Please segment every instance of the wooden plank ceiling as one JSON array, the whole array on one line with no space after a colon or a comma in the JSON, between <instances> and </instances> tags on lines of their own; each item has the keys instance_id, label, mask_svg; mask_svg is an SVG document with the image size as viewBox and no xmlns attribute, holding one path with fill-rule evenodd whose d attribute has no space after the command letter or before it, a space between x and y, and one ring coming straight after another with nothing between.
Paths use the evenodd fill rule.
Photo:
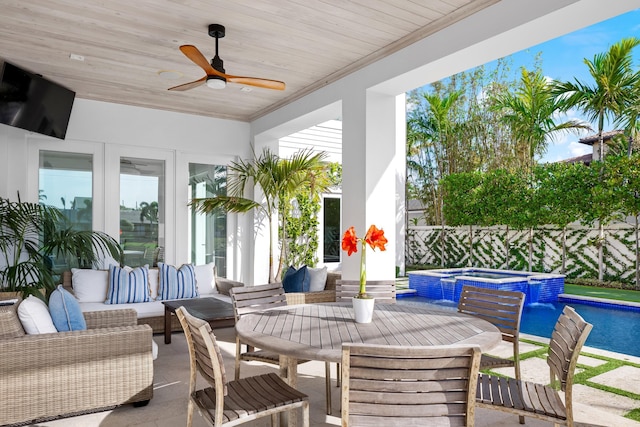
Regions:
<instances>
[{"instance_id":1,"label":"wooden plank ceiling","mask_svg":"<svg viewBox=\"0 0 640 427\"><path fill-rule=\"evenodd\" d=\"M46 77L76 91L76 97L208 116L248 121L361 67L495 2L495 0L324 0L320 1L294 0L3 0L0 16L0 58ZM205 73L178 50L180 45L193 44L209 59L215 55L215 40L208 35L207 28L212 22L226 26L226 37L220 39L219 53L228 74L286 81L286 91L253 88L249 91L241 91L242 85L230 84L222 91L202 86L184 92L166 91L170 87L202 78ZM158 74L164 70L180 73L176 80L167 80ZM70 60L70 54L84 56L84 61Z\"/></svg>"}]
</instances>

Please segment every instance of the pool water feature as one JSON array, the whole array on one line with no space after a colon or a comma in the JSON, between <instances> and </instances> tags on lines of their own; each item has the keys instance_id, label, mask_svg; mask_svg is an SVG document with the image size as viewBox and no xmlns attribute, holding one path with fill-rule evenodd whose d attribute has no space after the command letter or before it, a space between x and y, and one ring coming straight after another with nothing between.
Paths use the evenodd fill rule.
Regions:
<instances>
[{"instance_id":1,"label":"pool water feature","mask_svg":"<svg viewBox=\"0 0 640 427\"><path fill-rule=\"evenodd\" d=\"M630 306L613 304L577 302L572 300L549 303L537 303L524 306L520 332L542 337L550 338L555 324L565 305L570 305L588 322L593 324L593 328L586 342L587 346L629 355L640 357L640 342L637 338L638 330L640 326L640 306ZM418 296L398 298L398 304L433 304L447 310L456 310L457 304L452 301L444 301L432 300Z\"/></svg>"},{"instance_id":2,"label":"pool water feature","mask_svg":"<svg viewBox=\"0 0 640 427\"><path fill-rule=\"evenodd\" d=\"M455 302L459 300L463 285L470 285L492 289L520 291L526 294L525 304L554 302L558 301L558 295L564 293L564 275L506 270L475 268L458 268L456 269L442 269L415 271L409 272L409 288L415 290L417 295L433 300L449 300Z\"/></svg>"}]
</instances>

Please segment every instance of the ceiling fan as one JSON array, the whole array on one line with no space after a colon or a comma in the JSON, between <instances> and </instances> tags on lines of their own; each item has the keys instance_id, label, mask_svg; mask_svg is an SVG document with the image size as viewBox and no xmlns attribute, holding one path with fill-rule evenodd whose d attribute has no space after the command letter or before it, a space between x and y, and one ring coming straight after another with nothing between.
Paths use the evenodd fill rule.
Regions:
<instances>
[{"instance_id":1,"label":"ceiling fan","mask_svg":"<svg viewBox=\"0 0 640 427\"><path fill-rule=\"evenodd\" d=\"M223 65L223 61L218 55L218 39L225 37L225 27L219 24L209 24L208 34L215 39L215 55L210 64L202 53L194 45L181 45L180 49L184 55L205 71L206 75L199 80L169 88L168 90L182 91L194 88L204 84L211 88L217 89L221 89L225 88L227 82L277 90L285 90L285 83L280 81L251 77L245 77L226 74Z\"/></svg>"}]
</instances>

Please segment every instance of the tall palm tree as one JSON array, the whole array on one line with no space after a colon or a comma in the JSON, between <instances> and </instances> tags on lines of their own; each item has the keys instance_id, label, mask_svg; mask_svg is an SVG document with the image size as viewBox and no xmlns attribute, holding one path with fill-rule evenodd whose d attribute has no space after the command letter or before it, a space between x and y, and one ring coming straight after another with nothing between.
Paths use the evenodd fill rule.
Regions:
<instances>
[{"instance_id":1,"label":"tall palm tree","mask_svg":"<svg viewBox=\"0 0 640 427\"><path fill-rule=\"evenodd\" d=\"M630 37L621 40L611 46L607 52L596 54L592 60L585 59L592 81L586 82L576 79L572 82L554 82L553 94L558 97L562 109L566 110L576 107L586 115L590 121L597 121L598 128L599 154L599 161L604 158L604 147L603 134L605 118L615 120L628 106L637 101L633 95L640 79L640 72L634 72L632 65L632 50L640 43L640 39Z\"/></svg>"},{"instance_id":2,"label":"tall palm tree","mask_svg":"<svg viewBox=\"0 0 640 427\"><path fill-rule=\"evenodd\" d=\"M311 150L301 150L286 159L279 157L266 148L260 156L251 161L240 160L236 162L232 162L228 168L228 173L227 195L192 200L191 204L198 211L204 213L210 213L219 208L231 212L241 213L256 209L266 216L268 221L269 237L269 283L276 282L276 277L280 277L282 265L282 254L279 260L276 275L273 270L274 259L274 220L279 220L284 230L286 223L286 214L283 209L278 209L281 203L289 203L295 194L303 188L311 188L318 193L326 190L323 184L324 180L319 179L326 167L324 160L328 155L323 152L314 154ZM245 191L249 185L256 185L262 190L264 201L255 201L244 197ZM286 238L280 244L285 245Z\"/></svg>"},{"instance_id":3,"label":"tall palm tree","mask_svg":"<svg viewBox=\"0 0 640 427\"><path fill-rule=\"evenodd\" d=\"M529 171L533 168L535 155L545 154L550 139L554 138L556 134L564 132L576 132L581 129L591 129L589 124L576 120L569 120L562 122L556 122L556 114L560 109L560 102L552 93L551 85L539 70L531 71L522 68L520 81L514 91L503 91L496 98L492 107L503 112L502 120L509 128L521 161Z\"/></svg>"},{"instance_id":4,"label":"tall palm tree","mask_svg":"<svg viewBox=\"0 0 640 427\"><path fill-rule=\"evenodd\" d=\"M558 98L564 110L576 107L584 113L592 121L597 120L598 128L599 154L599 160L604 161L604 143L603 134L605 118L617 121L626 110L637 101L636 95L640 72L634 72L632 65L632 50L640 43L640 39L629 37L621 40L611 46L607 52L596 54L592 60L584 60L589 70L593 82L582 82L577 79L573 82L556 82L553 91ZM599 279L603 280L603 263L604 221L600 218L599 223L598 254L599 262ZM604 176L604 170L601 170L600 176Z\"/></svg>"},{"instance_id":5,"label":"tall palm tree","mask_svg":"<svg viewBox=\"0 0 640 427\"><path fill-rule=\"evenodd\" d=\"M423 206L431 206L431 215L433 222L439 225L442 221L442 213L441 206L442 194L438 184L441 178L455 172L459 172L457 164L461 156L455 137L455 130L458 125L453 118L454 107L462 95L462 91L454 91L444 96L434 93L426 93L422 94L427 107L414 110L410 116L407 125L407 165L416 184L412 195L421 201Z\"/></svg>"}]
</instances>

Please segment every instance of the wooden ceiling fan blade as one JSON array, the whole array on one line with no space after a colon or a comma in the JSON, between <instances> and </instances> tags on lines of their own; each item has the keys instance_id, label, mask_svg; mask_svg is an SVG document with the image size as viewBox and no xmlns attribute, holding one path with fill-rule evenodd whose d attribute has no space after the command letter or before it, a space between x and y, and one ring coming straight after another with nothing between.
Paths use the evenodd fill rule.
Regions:
<instances>
[{"instance_id":1,"label":"wooden ceiling fan blade","mask_svg":"<svg viewBox=\"0 0 640 427\"><path fill-rule=\"evenodd\" d=\"M167 90L183 91L191 89L199 86L205 83L207 79L208 75L201 78L201 79L187 83L172 87Z\"/></svg>"},{"instance_id":2,"label":"wooden ceiling fan blade","mask_svg":"<svg viewBox=\"0 0 640 427\"><path fill-rule=\"evenodd\" d=\"M223 77L226 77L226 75L213 68L209 62L199 50L195 46L191 45L183 45L178 49L193 62L204 70L207 75L215 75Z\"/></svg>"},{"instance_id":3,"label":"wooden ceiling fan blade","mask_svg":"<svg viewBox=\"0 0 640 427\"><path fill-rule=\"evenodd\" d=\"M237 83L252 86L270 89L279 90L284 90L286 86L284 82L280 81L258 78L226 75L227 82Z\"/></svg>"}]
</instances>

